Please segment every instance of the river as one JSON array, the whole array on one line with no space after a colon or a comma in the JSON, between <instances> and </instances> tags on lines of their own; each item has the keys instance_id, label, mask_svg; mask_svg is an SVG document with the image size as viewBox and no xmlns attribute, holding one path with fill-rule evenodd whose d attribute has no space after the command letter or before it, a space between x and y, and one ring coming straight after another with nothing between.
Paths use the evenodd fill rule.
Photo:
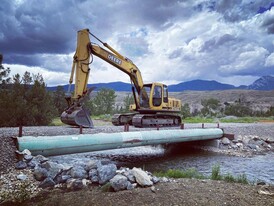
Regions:
<instances>
[{"instance_id":1,"label":"river","mask_svg":"<svg viewBox=\"0 0 274 206\"><path fill-rule=\"evenodd\" d=\"M207 176L211 175L212 166L220 165L221 174L231 174L235 176L245 174L250 182L255 182L262 181L274 185L274 153L270 153L263 155L257 155L250 157L240 157L224 155L223 154L185 147L174 147L166 149L160 146L155 147L149 146L144 146L142 147L129 148L96 152L50 157L51 160L60 163L68 163L74 165L78 164L83 165L90 159L98 159L107 162L114 162L119 166L123 166L131 168L134 167L140 167L150 172L163 171L170 169L183 169L194 168L199 172Z\"/></svg>"}]
</instances>

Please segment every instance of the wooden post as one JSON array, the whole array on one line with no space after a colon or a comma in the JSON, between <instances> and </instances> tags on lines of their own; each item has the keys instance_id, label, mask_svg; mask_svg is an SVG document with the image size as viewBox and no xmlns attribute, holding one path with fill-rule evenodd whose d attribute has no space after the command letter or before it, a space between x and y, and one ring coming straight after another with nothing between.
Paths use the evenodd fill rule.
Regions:
<instances>
[{"instance_id":1,"label":"wooden post","mask_svg":"<svg viewBox=\"0 0 274 206\"><path fill-rule=\"evenodd\" d=\"M84 127L80 126L80 134L83 134L83 128Z\"/></svg>"},{"instance_id":2,"label":"wooden post","mask_svg":"<svg viewBox=\"0 0 274 206\"><path fill-rule=\"evenodd\" d=\"M21 137L22 137L22 130L23 126L21 124L19 127L19 132L18 136Z\"/></svg>"},{"instance_id":3,"label":"wooden post","mask_svg":"<svg viewBox=\"0 0 274 206\"><path fill-rule=\"evenodd\" d=\"M204 128L204 123L202 123L202 128Z\"/></svg>"},{"instance_id":4,"label":"wooden post","mask_svg":"<svg viewBox=\"0 0 274 206\"><path fill-rule=\"evenodd\" d=\"M181 123L180 128L180 129L184 129L184 123Z\"/></svg>"},{"instance_id":5,"label":"wooden post","mask_svg":"<svg viewBox=\"0 0 274 206\"><path fill-rule=\"evenodd\" d=\"M128 132L129 130L129 124L127 123L125 124L124 125L124 132Z\"/></svg>"}]
</instances>

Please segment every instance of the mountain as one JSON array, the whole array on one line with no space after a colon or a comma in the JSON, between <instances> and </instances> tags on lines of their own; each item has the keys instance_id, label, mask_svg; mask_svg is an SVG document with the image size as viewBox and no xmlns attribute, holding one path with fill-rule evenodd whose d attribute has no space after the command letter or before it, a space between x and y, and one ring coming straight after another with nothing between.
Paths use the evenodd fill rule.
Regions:
<instances>
[{"instance_id":1,"label":"mountain","mask_svg":"<svg viewBox=\"0 0 274 206\"><path fill-rule=\"evenodd\" d=\"M128 92L132 91L131 88L131 84L122 82L112 82L110 83L102 83L92 84L88 84L88 88L95 87L95 91L97 91L102 88L107 88L112 89L118 92L121 91L128 91ZM46 88L50 91L55 91L57 87L58 86L54 86L52 87L48 87ZM69 86L70 85L63 85L64 90L67 91ZM71 87L71 91L75 90L74 89L74 83Z\"/></svg>"},{"instance_id":2,"label":"mountain","mask_svg":"<svg viewBox=\"0 0 274 206\"><path fill-rule=\"evenodd\" d=\"M274 90L274 77L270 76L264 76L260 78L250 85L249 84L248 89L253 90Z\"/></svg>"},{"instance_id":3,"label":"mountain","mask_svg":"<svg viewBox=\"0 0 274 206\"><path fill-rule=\"evenodd\" d=\"M174 92L178 92L186 90L203 91L223 90L234 89L236 89L236 87L232 85L228 84L223 84L216 81L200 80L191 80L193 81L184 82L174 85L170 85L169 87L169 91Z\"/></svg>"},{"instance_id":4,"label":"mountain","mask_svg":"<svg viewBox=\"0 0 274 206\"><path fill-rule=\"evenodd\" d=\"M188 90L197 91L204 91L225 90L237 89L248 90L274 90L274 77L270 76L263 76L248 86L244 85L243 85L236 87L234 85L226 84L221 83L216 81L200 80L195 80L184 82L177 84L173 85L169 85L169 91L172 92L180 92ZM97 92L100 88L107 88L112 89L118 92L124 91L125 92L131 92L131 84L122 82L113 82L109 83L88 84L88 87L96 87ZM55 87L47 87L47 89L51 91L55 91L57 87L58 86L53 86ZM64 85L63 87L66 92L68 89L68 85ZM74 89L74 85L72 85L71 90L72 92Z\"/></svg>"}]
</instances>

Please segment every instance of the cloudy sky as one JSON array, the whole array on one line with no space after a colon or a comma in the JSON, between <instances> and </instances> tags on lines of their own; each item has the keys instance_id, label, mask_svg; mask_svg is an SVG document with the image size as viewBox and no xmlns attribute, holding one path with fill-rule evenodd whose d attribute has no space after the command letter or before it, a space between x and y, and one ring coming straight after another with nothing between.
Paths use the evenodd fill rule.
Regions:
<instances>
[{"instance_id":1,"label":"cloudy sky","mask_svg":"<svg viewBox=\"0 0 274 206\"><path fill-rule=\"evenodd\" d=\"M72 59L75 49L77 31L84 28L89 28L91 32L133 61L141 71L145 82L151 82L156 81L171 84L197 79L212 80L236 85L249 84L263 75L274 75L274 1L268 0L154 0L44 0L1 0L0 7L0 51L4 56L4 66L11 68L12 74L28 72L42 74L48 86L67 84L71 68ZM128 76L95 56L91 69L90 83L120 81L129 82Z\"/></svg>"}]
</instances>

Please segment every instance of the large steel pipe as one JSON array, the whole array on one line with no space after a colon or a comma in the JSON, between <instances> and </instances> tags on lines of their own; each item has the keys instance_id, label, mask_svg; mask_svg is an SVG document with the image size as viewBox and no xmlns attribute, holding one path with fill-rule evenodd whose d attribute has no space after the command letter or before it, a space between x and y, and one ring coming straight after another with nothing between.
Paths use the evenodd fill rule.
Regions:
<instances>
[{"instance_id":1,"label":"large steel pipe","mask_svg":"<svg viewBox=\"0 0 274 206\"><path fill-rule=\"evenodd\" d=\"M207 129L197 129L175 130L157 130L145 131L131 132L109 133L88 134L74 135L52 136L26 136L17 138L17 146L19 151L26 149L30 150L33 155L37 155L40 154L46 156L58 155L87 152L122 148L139 146L150 145L166 144L184 142L203 140L217 139L223 137L223 130L218 128L211 128Z\"/></svg>"}]
</instances>

